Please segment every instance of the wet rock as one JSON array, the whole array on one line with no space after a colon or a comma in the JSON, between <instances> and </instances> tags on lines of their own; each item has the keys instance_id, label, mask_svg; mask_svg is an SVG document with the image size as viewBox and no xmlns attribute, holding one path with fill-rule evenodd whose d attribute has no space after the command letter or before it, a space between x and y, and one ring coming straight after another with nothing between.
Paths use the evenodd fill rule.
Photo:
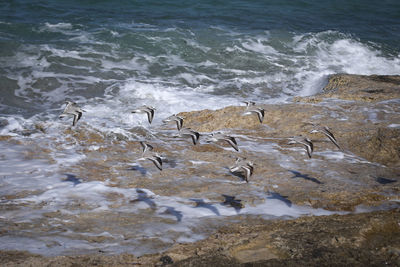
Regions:
<instances>
[{"instance_id":1,"label":"wet rock","mask_svg":"<svg viewBox=\"0 0 400 267\"><path fill-rule=\"evenodd\" d=\"M368 102L373 102L391 99L400 98L400 76L396 75L373 75L367 76L363 75L341 74L335 74L328 77L328 84L323 88L322 93L318 94L319 95L303 98L294 98L298 101L313 102L318 102L325 98L335 98Z\"/></svg>"},{"instance_id":2,"label":"wet rock","mask_svg":"<svg viewBox=\"0 0 400 267\"><path fill-rule=\"evenodd\" d=\"M202 111L184 114L188 120L187 125L199 131L210 132L226 129L235 136L235 129L243 129L247 131L252 130L251 135L268 138L286 138L297 135L311 136L309 132L312 128L306 123L312 121L317 122L321 122L330 127L337 137L340 144L344 144L344 148L368 160L391 166L399 166L400 162L400 129L383 127L379 125L363 124L360 125L358 122L338 121L328 117L322 117L316 120L312 117L320 116L325 112L321 112L322 107L313 107L295 104L288 104L279 106L271 105L266 108L267 111L264 123L272 127L267 129L258 123L256 118L244 118L240 116L241 107L228 107L221 110L213 111ZM312 136L314 139L325 141L317 145L330 146L329 141L321 134ZM349 111L348 115L357 119L359 114L351 114ZM207 117L207 122L201 123ZM225 111L229 110L229 116ZM232 120L226 120L230 116ZM198 147L198 150L206 148ZM331 144L332 149L336 148ZM281 144L285 144L284 139Z\"/></svg>"},{"instance_id":3,"label":"wet rock","mask_svg":"<svg viewBox=\"0 0 400 267\"><path fill-rule=\"evenodd\" d=\"M351 151L359 155L368 160L390 166L400 166L400 129L379 127L374 129L361 131L354 129L353 134L349 134L349 140L347 141L351 147Z\"/></svg>"},{"instance_id":4,"label":"wet rock","mask_svg":"<svg viewBox=\"0 0 400 267\"><path fill-rule=\"evenodd\" d=\"M5 135L0 135L0 141L6 141L11 139L12 137L13 136Z\"/></svg>"},{"instance_id":5,"label":"wet rock","mask_svg":"<svg viewBox=\"0 0 400 267\"><path fill-rule=\"evenodd\" d=\"M0 127L3 127L8 125L9 123L7 119L0 119Z\"/></svg>"},{"instance_id":6,"label":"wet rock","mask_svg":"<svg viewBox=\"0 0 400 267\"><path fill-rule=\"evenodd\" d=\"M107 181L107 186L121 188L147 188L157 195L181 197L194 200L187 205L207 207L219 216L215 204L234 209L238 215L233 219L227 219L227 226L218 230L216 235L192 244L177 244L162 254L146 255L138 259L132 255L92 255L46 258L24 253L4 252L0 259L0 265L11 265L20 260L25 265L45 265L50 262L55 265L94 265L122 266L140 264L146 266L169 264L177 266L204 265L239 266L244 264L299 265L326 265L333 262L343 265L397 264L399 247L399 210L339 216L304 217L285 221L265 221L253 216L240 215L243 208L274 200L289 208L299 205L335 211L354 211L361 207L388 208L398 207L400 152L400 129L395 126L400 118L399 105L396 101L380 103L380 100L397 98L398 77L389 76L360 77L352 75L338 75L331 79L323 93L313 98L297 98L294 103L261 105L266 111L264 122L260 123L255 115L242 115L246 107L232 106L217 110L208 110L180 113L185 119L185 125L203 133L222 130L237 138L240 151L236 152L224 143L208 144L200 137L200 144L193 146L190 141L171 137L168 131L159 130L154 150L165 157L163 172L159 172L150 162L137 162L142 155L138 141L132 141L124 135L103 133L82 122L76 127L68 127L64 132L65 141L47 140L62 153L65 144L74 146L77 154L83 155L72 167L67 166L61 170L63 182L71 182L75 186L90 181ZM78 233L113 232L115 224L128 228L137 223L147 223L159 207L143 192L135 199L127 199L123 193L111 192L102 195L108 202L109 211L81 214L75 217L65 214L45 213L45 220L35 223L10 225L4 219L4 233L22 231L33 228L44 229L48 218L58 218L61 227ZM237 156L247 157L257 164L248 184L242 184L240 179L228 171ZM26 160L51 158L55 151L44 147L28 137L17 144L31 147L21 154ZM315 144L315 150L311 160L301 148L289 146L287 138L298 135L309 136ZM310 134L312 127L309 122L324 124L332 129L342 149L341 151L322 134ZM117 217L113 210L125 209L127 203L133 205L147 203L140 216L131 216L121 212ZM185 220L179 210L170 208L162 212L167 217L159 220L170 224ZM65 208L72 211L91 210L97 207L95 203L89 204L82 201L73 201ZM100 235L91 237L73 236L93 243L112 242L113 238ZM140 241L161 251L170 246L157 239ZM146 138L151 136L144 128L131 129L131 135ZM0 141L14 145L17 141L11 136L0 136ZM124 232L124 240L135 239L135 234ZM21 198L18 194L9 194L4 201ZM14 204L3 209L12 210L21 207ZM229 225L234 220L240 220L240 225ZM259 190L254 194L248 194L249 190ZM41 127L36 127L37 131L44 132ZM28 190L27 195L37 194ZM329 98L348 99L343 101ZM32 207L40 209L40 204Z\"/></svg>"},{"instance_id":7,"label":"wet rock","mask_svg":"<svg viewBox=\"0 0 400 267\"><path fill-rule=\"evenodd\" d=\"M161 261L163 266L166 265L172 264L173 262L172 258L170 256L166 255L165 255L161 257L160 260Z\"/></svg>"}]
</instances>

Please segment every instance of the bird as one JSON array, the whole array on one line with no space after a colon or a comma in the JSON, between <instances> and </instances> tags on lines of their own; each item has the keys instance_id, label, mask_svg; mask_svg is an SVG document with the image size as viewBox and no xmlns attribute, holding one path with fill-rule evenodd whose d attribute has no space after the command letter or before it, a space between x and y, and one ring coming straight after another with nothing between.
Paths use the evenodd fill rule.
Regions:
<instances>
[{"instance_id":1,"label":"bird","mask_svg":"<svg viewBox=\"0 0 400 267\"><path fill-rule=\"evenodd\" d=\"M314 147L312 142L309 138L301 136L297 136L297 137L288 138L290 139L288 143L289 144L296 144L296 143L304 145L305 148L308 156L310 159L312 156L313 149Z\"/></svg>"},{"instance_id":2,"label":"bird","mask_svg":"<svg viewBox=\"0 0 400 267\"><path fill-rule=\"evenodd\" d=\"M66 106L63 112L59 117L60 118L67 117L65 116L72 115L73 117L73 121L72 126L75 126L78 120L81 118L84 111L74 102L70 101L65 101L66 105Z\"/></svg>"},{"instance_id":3,"label":"bird","mask_svg":"<svg viewBox=\"0 0 400 267\"><path fill-rule=\"evenodd\" d=\"M251 113L257 114L258 118L261 124L263 122L265 111L263 108L255 107L256 108L246 110L243 114L244 115L248 115L253 114ZM248 105L247 108L249 107Z\"/></svg>"},{"instance_id":4,"label":"bird","mask_svg":"<svg viewBox=\"0 0 400 267\"><path fill-rule=\"evenodd\" d=\"M213 142L224 141L228 142L228 144L232 146L236 151L239 151L239 149L235 138L231 136L223 134L219 132L215 132L217 133L213 133L209 134L209 138L208 138L207 142Z\"/></svg>"},{"instance_id":5,"label":"bird","mask_svg":"<svg viewBox=\"0 0 400 267\"><path fill-rule=\"evenodd\" d=\"M180 130L182 129L183 123L183 119L185 118L175 115L177 114L174 114L169 117L163 120L164 123L175 121L177 126L177 129Z\"/></svg>"},{"instance_id":6,"label":"bird","mask_svg":"<svg viewBox=\"0 0 400 267\"><path fill-rule=\"evenodd\" d=\"M161 156L155 153L155 154L150 155L139 159L137 160L150 160L161 172L162 170L162 160Z\"/></svg>"},{"instance_id":7,"label":"bird","mask_svg":"<svg viewBox=\"0 0 400 267\"><path fill-rule=\"evenodd\" d=\"M182 137L191 137L194 145L196 145L199 140L200 136L200 133L193 130L189 128L183 128L179 131L179 135Z\"/></svg>"},{"instance_id":8,"label":"bird","mask_svg":"<svg viewBox=\"0 0 400 267\"><path fill-rule=\"evenodd\" d=\"M339 145L336 139L330 129L326 126L322 126L314 124L313 123L314 129L309 133L318 133L318 132L322 133L327 136L332 143L339 149L342 150L342 149Z\"/></svg>"},{"instance_id":9,"label":"bird","mask_svg":"<svg viewBox=\"0 0 400 267\"><path fill-rule=\"evenodd\" d=\"M140 144L142 148L142 155L143 155L148 151L149 151L153 150L153 146L143 141L140 141Z\"/></svg>"},{"instance_id":10,"label":"bird","mask_svg":"<svg viewBox=\"0 0 400 267\"><path fill-rule=\"evenodd\" d=\"M254 106L257 104L255 102L251 101L243 101L243 103L245 103L247 108L249 108L250 106Z\"/></svg>"},{"instance_id":11,"label":"bird","mask_svg":"<svg viewBox=\"0 0 400 267\"><path fill-rule=\"evenodd\" d=\"M133 110L131 113L146 113L148 118L148 122L151 124L154 117L155 110L156 110L155 108L151 106L144 105L140 107Z\"/></svg>"},{"instance_id":12,"label":"bird","mask_svg":"<svg viewBox=\"0 0 400 267\"><path fill-rule=\"evenodd\" d=\"M245 178L245 180L248 184L249 179L253 173L254 169L254 165L253 162L249 161L246 161L246 158L242 158L238 157L237 159L236 157L236 161L234 166L229 167L230 172L234 173L243 170L245 174L244 176Z\"/></svg>"}]
</instances>

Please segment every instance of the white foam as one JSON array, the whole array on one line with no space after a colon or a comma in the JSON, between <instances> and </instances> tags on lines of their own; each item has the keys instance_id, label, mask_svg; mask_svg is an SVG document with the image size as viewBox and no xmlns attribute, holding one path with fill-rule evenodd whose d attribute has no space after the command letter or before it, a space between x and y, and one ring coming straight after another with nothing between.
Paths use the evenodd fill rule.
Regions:
<instances>
[{"instance_id":1,"label":"white foam","mask_svg":"<svg viewBox=\"0 0 400 267\"><path fill-rule=\"evenodd\" d=\"M0 119L6 119L8 122L8 124L0 129L0 135L7 135L16 136L19 134L15 132L18 131L22 131L24 128L20 119L21 118L15 117L0 117Z\"/></svg>"},{"instance_id":2,"label":"white foam","mask_svg":"<svg viewBox=\"0 0 400 267\"><path fill-rule=\"evenodd\" d=\"M54 24L48 23L47 22L43 25L46 27L50 29L70 29L72 28L72 24L70 23L64 23L62 22Z\"/></svg>"},{"instance_id":3,"label":"white foam","mask_svg":"<svg viewBox=\"0 0 400 267\"><path fill-rule=\"evenodd\" d=\"M290 67L295 73L296 80L300 82L300 95L310 95L318 92L324 83L326 76L335 73L345 73L365 75L378 74L391 74L395 75L400 73L400 57L386 58L379 53L376 49L351 38L349 36L332 31L320 32L322 33L298 35L293 37L293 41L291 45L292 49L301 55L292 57L292 59L296 62L295 67Z\"/></svg>"},{"instance_id":4,"label":"white foam","mask_svg":"<svg viewBox=\"0 0 400 267\"><path fill-rule=\"evenodd\" d=\"M172 114L175 114L180 112L198 110L210 108L215 109L221 108L225 106L239 104L239 100L234 98L226 97L223 98L189 90L178 88L172 85L168 85L157 83L154 84L135 81L129 81L121 89L119 98L127 100L131 99L132 103L136 103L139 105L145 104L153 106L157 108L156 115L164 118ZM199 101L200 99L204 99L206 97L208 101Z\"/></svg>"},{"instance_id":5,"label":"white foam","mask_svg":"<svg viewBox=\"0 0 400 267\"><path fill-rule=\"evenodd\" d=\"M189 160L189 162L190 162L194 165L210 164L208 163L210 162L203 161Z\"/></svg>"},{"instance_id":6,"label":"white foam","mask_svg":"<svg viewBox=\"0 0 400 267\"><path fill-rule=\"evenodd\" d=\"M391 124L387 126L390 128L400 128L400 124Z\"/></svg>"},{"instance_id":7,"label":"white foam","mask_svg":"<svg viewBox=\"0 0 400 267\"><path fill-rule=\"evenodd\" d=\"M251 51L268 55L276 55L277 53L277 51L271 46L267 44L268 40L269 39L260 38L259 39L253 40L249 40L245 42L242 44L244 48Z\"/></svg>"},{"instance_id":8,"label":"white foam","mask_svg":"<svg viewBox=\"0 0 400 267\"><path fill-rule=\"evenodd\" d=\"M106 198L106 193L117 193L124 196L125 200L130 200L138 196L136 189L125 189L107 186L104 182L96 181L91 182L81 183L76 184L73 182L62 182L53 185L50 189L39 195L36 195L21 199L21 201L40 203L42 202L47 203L52 207L58 207L70 202L83 200L86 204L91 206L99 211L107 209L110 202ZM150 195L154 195L149 190Z\"/></svg>"},{"instance_id":9,"label":"white foam","mask_svg":"<svg viewBox=\"0 0 400 267\"><path fill-rule=\"evenodd\" d=\"M327 215L328 211L295 205L255 187L253 180L248 184L221 176L217 181L227 187L249 188L255 191L245 193L261 200L254 205L247 204L241 209L210 200L214 194L207 192L199 205L189 198L171 195L165 196L155 194L148 189L125 188L99 181L85 181L85 177L75 177L73 173L64 175L63 169L73 170L72 166L88 158L80 152L82 145L64 130L70 128L71 120L57 120L63 108L60 103L67 98L74 100L86 111L76 127L79 131L81 123L87 124L84 129L98 131L106 136L120 136L137 140L132 128L139 125L150 130L158 129L162 119L179 112L221 108L230 105L239 105L243 99L252 99L259 103L283 102L288 96L313 94L321 88L329 74L343 72L362 74L400 74L399 56L385 57L378 50L349 36L330 31L326 32L286 36L294 41L281 46L271 41L272 33L253 36L246 35L221 28L212 28L217 33L231 38L215 44L200 41L196 32L177 29L159 29L155 26L137 23L128 23L115 31L106 32L117 38L129 38L132 33L123 31L134 29L147 31L160 30L149 35L135 35L139 40L161 49L149 52L141 47L128 48L122 52L120 44L103 41L94 33L81 30L79 26L66 23L44 23L42 31L60 32L68 36L74 47L51 45L21 45L13 56L0 59L0 63L12 70L6 76L19 84L15 95L43 110L28 118L17 115L3 117L9 122L0 129L0 135L12 135L17 139L48 149L48 159L24 157L24 147L0 141L1 159L0 163L1 189L3 195L24 192L24 198L10 200L11 204L23 202L24 206L1 215L11 220L27 222L44 218L42 213L58 210L63 214L97 213L126 214L137 216L148 216L148 220L131 226L131 230L150 235L160 242L171 243L175 240L194 241L207 235L200 226L211 221L224 221L239 214L248 215L260 215L268 218L284 216ZM275 164L287 170L318 170L322 162L371 163L350 153L338 151L315 151L315 158L309 160L302 147L280 147L276 142L238 136L240 149L253 153L261 153ZM97 246L82 240L75 240L76 233L69 231L65 240L57 236L45 237L49 240L60 242L60 247L48 248L44 242L27 239L0 237L0 241L9 243L9 248L19 242L26 242L25 249L41 253L47 249L55 254L79 248L91 250ZM131 114L130 110L144 104L157 107L153 124L149 125L144 114ZM43 78L55 78L60 85L55 88L37 88L34 83ZM46 133L35 133L28 137L22 136L23 130L32 129L38 121L45 126ZM118 239L118 228L92 234ZM175 38L156 35L160 32L167 34L171 32L187 42L184 46L174 42ZM143 243L137 235L124 249L128 250ZM171 180L179 182L197 179L196 174L188 177L166 177ZM378 121L380 110L368 110L369 120ZM121 172L119 180L138 179L133 172L126 175ZM347 119L340 109L329 114L334 118ZM114 252L121 242L103 244ZM94 152L104 144L96 144L85 147ZM191 160L191 164L200 166L208 162ZM188 56L184 50L189 48L197 53ZM210 179L205 175L199 175L202 183ZM390 113L397 113L394 107L385 107ZM150 245L139 249L144 252L151 251ZM336 172L326 171L328 176L339 176ZM297 153L290 156L280 151L293 151ZM40 209L30 210L31 205L40 205ZM387 127L398 128L400 124L391 124ZM97 45L106 48L102 51L96 49ZM119 198L109 198L116 193Z\"/></svg>"}]
</instances>

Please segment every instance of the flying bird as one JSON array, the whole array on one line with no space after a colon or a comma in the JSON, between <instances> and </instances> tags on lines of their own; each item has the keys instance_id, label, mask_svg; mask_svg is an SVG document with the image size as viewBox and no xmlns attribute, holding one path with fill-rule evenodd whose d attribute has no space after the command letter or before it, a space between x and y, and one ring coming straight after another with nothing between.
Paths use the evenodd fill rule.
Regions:
<instances>
[{"instance_id":1,"label":"flying bird","mask_svg":"<svg viewBox=\"0 0 400 267\"><path fill-rule=\"evenodd\" d=\"M154 117L154 114L156 109L153 107L145 105L142 106L133 110L131 113L143 113L147 114L148 120L149 123L151 124Z\"/></svg>"},{"instance_id":2,"label":"flying bird","mask_svg":"<svg viewBox=\"0 0 400 267\"><path fill-rule=\"evenodd\" d=\"M59 117L60 118L62 118L68 116L73 116L73 121L72 126L75 126L78 120L82 117L83 111L75 102L67 101L66 102L66 106L63 112Z\"/></svg>"},{"instance_id":3,"label":"flying bird","mask_svg":"<svg viewBox=\"0 0 400 267\"><path fill-rule=\"evenodd\" d=\"M142 154L144 154L148 151L152 151L153 150L153 146L143 141L140 141L140 144L142 148Z\"/></svg>"},{"instance_id":4,"label":"flying bird","mask_svg":"<svg viewBox=\"0 0 400 267\"><path fill-rule=\"evenodd\" d=\"M239 151L239 149L235 138L231 136L223 134L219 132L215 133L213 133L209 134L209 138L208 138L207 142L212 142L225 141L230 145L237 151Z\"/></svg>"},{"instance_id":5,"label":"flying bird","mask_svg":"<svg viewBox=\"0 0 400 267\"><path fill-rule=\"evenodd\" d=\"M175 114L163 120L164 123L171 122L175 121L177 126L177 129L180 130L182 129L183 123L183 119L185 118L175 115L177 114Z\"/></svg>"},{"instance_id":6,"label":"flying bird","mask_svg":"<svg viewBox=\"0 0 400 267\"><path fill-rule=\"evenodd\" d=\"M160 156L157 154L152 154L154 155L150 155L139 159L137 160L150 160L161 172L162 170L162 160L161 156Z\"/></svg>"},{"instance_id":7,"label":"flying bird","mask_svg":"<svg viewBox=\"0 0 400 267\"><path fill-rule=\"evenodd\" d=\"M245 180L248 184L249 179L253 173L254 171L254 166L253 162L249 161L245 161L245 158L239 158L239 156L236 160L235 165L230 167L229 168L230 172L235 173L235 172L244 171L245 175L244 174Z\"/></svg>"},{"instance_id":8,"label":"flying bird","mask_svg":"<svg viewBox=\"0 0 400 267\"><path fill-rule=\"evenodd\" d=\"M313 151L314 147L312 141L306 137L301 136L297 136L297 137L290 138L288 144L302 144L304 147L306 151L309 158L313 157L312 156Z\"/></svg>"},{"instance_id":9,"label":"flying bird","mask_svg":"<svg viewBox=\"0 0 400 267\"><path fill-rule=\"evenodd\" d=\"M183 128L179 131L179 135L182 137L191 137L194 145L196 145L199 140L200 136L200 133L189 128Z\"/></svg>"},{"instance_id":10,"label":"flying bird","mask_svg":"<svg viewBox=\"0 0 400 267\"><path fill-rule=\"evenodd\" d=\"M255 114L257 115L260 122L261 123L263 122L265 111L263 108L255 107L257 108L247 110L247 111L242 114L245 115Z\"/></svg>"},{"instance_id":11,"label":"flying bird","mask_svg":"<svg viewBox=\"0 0 400 267\"><path fill-rule=\"evenodd\" d=\"M250 106L254 106L257 104L255 102L251 101L245 101L242 103L245 103L247 108L252 107Z\"/></svg>"},{"instance_id":12,"label":"flying bird","mask_svg":"<svg viewBox=\"0 0 400 267\"><path fill-rule=\"evenodd\" d=\"M329 138L329 139L338 149L342 150L337 141L335 137L331 131L327 126L323 126L317 125L314 124L314 129L309 133L318 133L318 132L322 133Z\"/></svg>"}]
</instances>

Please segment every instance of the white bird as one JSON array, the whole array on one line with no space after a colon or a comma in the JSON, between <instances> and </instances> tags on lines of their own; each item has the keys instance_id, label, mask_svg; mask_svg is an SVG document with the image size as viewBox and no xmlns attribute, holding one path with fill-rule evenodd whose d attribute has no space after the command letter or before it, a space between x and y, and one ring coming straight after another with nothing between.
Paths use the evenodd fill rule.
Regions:
<instances>
[{"instance_id":1,"label":"white bird","mask_svg":"<svg viewBox=\"0 0 400 267\"><path fill-rule=\"evenodd\" d=\"M213 133L209 134L209 138L208 138L207 142L212 142L225 141L230 145L237 151L239 151L239 149L235 138L231 136L223 134L219 132L215 133Z\"/></svg>"},{"instance_id":2,"label":"white bird","mask_svg":"<svg viewBox=\"0 0 400 267\"><path fill-rule=\"evenodd\" d=\"M247 108L252 107L250 106L254 106L257 104L255 102L251 101L245 101L242 103L245 103Z\"/></svg>"},{"instance_id":3,"label":"white bird","mask_svg":"<svg viewBox=\"0 0 400 267\"><path fill-rule=\"evenodd\" d=\"M239 156L236 160L235 165L230 167L229 168L230 172L235 173L235 172L244 171L245 175L244 174L245 180L248 184L249 179L253 173L254 171L254 166L253 162L249 161L245 161L245 158L239 158Z\"/></svg>"},{"instance_id":4,"label":"white bird","mask_svg":"<svg viewBox=\"0 0 400 267\"><path fill-rule=\"evenodd\" d=\"M67 101L66 102L66 106L63 112L59 117L60 118L62 118L71 115L73 116L73 121L72 126L75 126L78 120L82 117L83 111L75 102Z\"/></svg>"},{"instance_id":5,"label":"white bird","mask_svg":"<svg viewBox=\"0 0 400 267\"><path fill-rule=\"evenodd\" d=\"M148 121L151 125L152 119L153 121L155 110L157 110L153 107L144 105L140 107L133 110L131 113L146 113L148 118Z\"/></svg>"},{"instance_id":6,"label":"white bird","mask_svg":"<svg viewBox=\"0 0 400 267\"><path fill-rule=\"evenodd\" d=\"M183 128L179 131L179 135L182 137L191 137L194 145L196 145L200 137L200 133L197 132L189 128Z\"/></svg>"},{"instance_id":7,"label":"white bird","mask_svg":"<svg viewBox=\"0 0 400 267\"><path fill-rule=\"evenodd\" d=\"M142 155L144 154L148 151L152 151L153 150L153 146L143 141L140 141L140 144L142 148Z\"/></svg>"},{"instance_id":8,"label":"white bird","mask_svg":"<svg viewBox=\"0 0 400 267\"><path fill-rule=\"evenodd\" d=\"M184 118L176 115L177 114L174 114L169 117L163 120L164 123L175 121L177 126L177 129L180 130L182 129L183 123Z\"/></svg>"},{"instance_id":9,"label":"white bird","mask_svg":"<svg viewBox=\"0 0 400 267\"><path fill-rule=\"evenodd\" d=\"M327 136L332 143L338 148L341 150L342 150L340 146L339 146L337 141L330 129L326 126L322 126L314 124L314 129L309 133L318 133L318 132L322 133Z\"/></svg>"},{"instance_id":10,"label":"white bird","mask_svg":"<svg viewBox=\"0 0 400 267\"><path fill-rule=\"evenodd\" d=\"M314 146L313 145L312 141L306 137L301 136L297 136L297 137L290 138L290 141L287 143L290 144L297 144L295 143L301 144L305 147L308 157L311 158L312 156Z\"/></svg>"},{"instance_id":11,"label":"white bird","mask_svg":"<svg viewBox=\"0 0 400 267\"><path fill-rule=\"evenodd\" d=\"M265 111L263 108L255 107L257 108L250 109L243 113L243 115L249 115L254 113L255 115L256 113L261 124L263 122Z\"/></svg>"},{"instance_id":12,"label":"white bird","mask_svg":"<svg viewBox=\"0 0 400 267\"><path fill-rule=\"evenodd\" d=\"M162 170L162 160L161 156L157 154L154 154L143 158L137 159L140 160L150 160L161 172Z\"/></svg>"}]
</instances>

